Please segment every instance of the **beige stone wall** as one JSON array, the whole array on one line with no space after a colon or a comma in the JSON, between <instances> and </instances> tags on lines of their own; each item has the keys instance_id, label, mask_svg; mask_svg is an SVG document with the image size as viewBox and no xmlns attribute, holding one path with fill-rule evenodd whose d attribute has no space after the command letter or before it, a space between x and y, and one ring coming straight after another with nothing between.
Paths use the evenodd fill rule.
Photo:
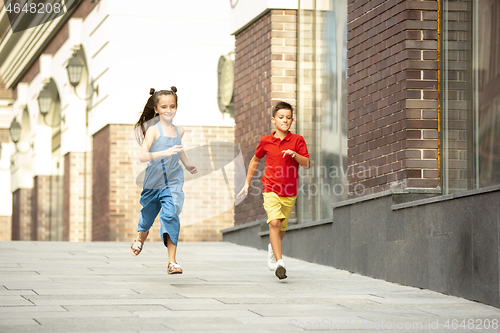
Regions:
<instances>
[{"instance_id":1,"label":"beige stone wall","mask_svg":"<svg viewBox=\"0 0 500 333\"><path fill-rule=\"evenodd\" d=\"M0 241L6 241L12 239L12 215L0 215ZM3 144L7 144L10 140L10 133L8 128L0 128L0 142ZM0 78L0 98L12 98L12 91L5 89L5 85L3 83Z\"/></svg>"},{"instance_id":2,"label":"beige stone wall","mask_svg":"<svg viewBox=\"0 0 500 333\"><path fill-rule=\"evenodd\" d=\"M234 170L234 164L226 165L225 161L230 160L233 155L233 151L221 146L216 142L234 142L234 127L211 127L205 126L200 132L199 127L184 127L186 131L183 142L190 163L196 164L196 156L190 156L190 150L204 140L210 144L209 157L213 165L210 173L199 178L189 181L189 174L185 172L186 180L184 190L186 197L183 211L180 216L181 220L181 229L179 241L222 241L222 234L218 231L234 226ZM197 167L204 173L205 163L201 160ZM220 164L225 165L224 172L218 168ZM224 178L224 173L227 179L227 184ZM199 136L203 133L203 138Z\"/></svg>"},{"instance_id":3,"label":"beige stone wall","mask_svg":"<svg viewBox=\"0 0 500 333\"><path fill-rule=\"evenodd\" d=\"M84 218L85 194L84 171L85 153L77 152L70 152L65 155L64 186L64 239L71 241L85 241L85 231Z\"/></svg>"},{"instance_id":4,"label":"beige stone wall","mask_svg":"<svg viewBox=\"0 0 500 333\"><path fill-rule=\"evenodd\" d=\"M0 241L8 241L12 240L12 217L10 216L0 216Z\"/></svg>"}]
</instances>

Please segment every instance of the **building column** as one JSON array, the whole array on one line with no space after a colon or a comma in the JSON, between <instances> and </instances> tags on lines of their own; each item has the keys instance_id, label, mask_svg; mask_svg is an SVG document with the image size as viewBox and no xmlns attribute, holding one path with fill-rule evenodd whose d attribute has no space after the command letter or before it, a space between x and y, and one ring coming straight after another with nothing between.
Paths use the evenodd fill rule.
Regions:
<instances>
[{"instance_id":1,"label":"building column","mask_svg":"<svg viewBox=\"0 0 500 333\"><path fill-rule=\"evenodd\" d=\"M63 239L67 241L78 242L85 241L85 210L85 178L84 176L85 172L84 167L85 157L85 153L81 152L69 152L64 157L64 190L63 214L64 218L63 227Z\"/></svg>"},{"instance_id":2,"label":"building column","mask_svg":"<svg viewBox=\"0 0 500 333\"><path fill-rule=\"evenodd\" d=\"M2 145L2 150L0 158L0 182L2 186L0 189L0 201L2 204L0 207L0 241L10 241L12 238L12 208L11 177L11 172L10 168L11 162L10 158L13 145L10 139L9 128L0 128L0 142ZM1 94L3 85L0 81L0 96Z\"/></svg>"},{"instance_id":3,"label":"building column","mask_svg":"<svg viewBox=\"0 0 500 333\"><path fill-rule=\"evenodd\" d=\"M32 192L32 233L31 240L50 241L50 228L51 206L51 176L43 176L39 175L34 177L34 186Z\"/></svg>"},{"instance_id":4,"label":"building column","mask_svg":"<svg viewBox=\"0 0 500 333\"><path fill-rule=\"evenodd\" d=\"M364 2L349 0L348 11L348 138L349 191L351 197L379 192L390 189L423 188L437 189L439 185L438 146L438 109L439 105L438 76L438 1L406 1L392 0Z\"/></svg>"},{"instance_id":5,"label":"building column","mask_svg":"<svg viewBox=\"0 0 500 333\"><path fill-rule=\"evenodd\" d=\"M93 135L93 149L92 172L92 180L93 184L92 189L92 241L109 241L110 226L109 225L109 185L110 141L110 128L109 124Z\"/></svg>"},{"instance_id":6,"label":"building column","mask_svg":"<svg viewBox=\"0 0 500 333\"><path fill-rule=\"evenodd\" d=\"M23 188L19 188L13 193L12 226L12 240L31 240L32 232L32 189Z\"/></svg>"}]
</instances>

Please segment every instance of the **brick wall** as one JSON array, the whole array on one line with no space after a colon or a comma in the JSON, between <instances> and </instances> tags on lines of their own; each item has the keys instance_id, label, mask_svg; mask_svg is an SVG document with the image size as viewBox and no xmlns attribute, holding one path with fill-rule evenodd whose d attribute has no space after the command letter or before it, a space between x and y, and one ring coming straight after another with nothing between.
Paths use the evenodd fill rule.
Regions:
<instances>
[{"instance_id":1,"label":"brick wall","mask_svg":"<svg viewBox=\"0 0 500 333\"><path fill-rule=\"evenodd\" d=\"M3 81L1 77L0 80L0 99L12 99L13 95L12 89L7 89L4 82ZM7 141L3 141L3 138L1 142L9 142Z\"/></svg>"},{"instance_id":2,"label":"brick wall","mask_svg":"<svg viewBox=\"0 0 500 333\"><path fill-rule=\"evenodd\" d=\"M12 240L12 216L0 216L0 241L8 241Z\"/></svg>"},{"instance_id":3,"label":"brick wall","mask_svg":"<svg viewBox=\"0 0 500 333\"><path fill-rule=\"evenodd\" d=\"M356 190L365 189L364 194L369 194L393 188L435 188L439 187L438 162L438 12L438 1L411 1L391 0L381 1L349 0L348 11L348 121L349 134L348 147L348 164L355 173L349 173L349 184L350 195L354 196Z\"/></svg>"},{"instance_id":4,"label":"brick wall","mask_svg":"<svg viewBox=\"0 0 500 333\"><path fill-rule=\"evenodd\" d=\"M235 99L234 103L235 111L235 141L241 148L245 162L245 169L253 156L261 136L270 134L272 130L270 118L272 105L279 100L285 100L296 106L296 89L297 75L296 71L297 37L297 10L270 10L248 27L235 35ZM235 225L242 224L253 221L266 219L261 192L262 188L260 181L264 168L264 161L262 161L254 177L253 184L258 185L259 190L250 190L249 194L246 199L235 208Z\"/></svg>"},{"instance_id":5,"label":"brick wall","mask_svg":"<svg viewBox=\"0 0 500 333\"><path fill-rule=\"evenodd\" d=\"M92 240L129 241L136 237L137 224L141 207L139 201L143 183L137 184L130 159L129 142L136 146L132 125L109 125L94 135L93 142L93 198L92 209L93 213ZM181 222L181 228L180 241L217 241L222 239L218 230L233 226L233 206L225 183L220 170L189 182L189 173L185 171L186 182L184 188L186 198L183 211L180 216ZM200 169L203 167L197 163L196 156L190 155L189 149L205 144L210 141L227 142L234 140L234 130L230 127L192 127L184 126L185 132L183 142L189 161ZM157 218L151 230L148 240L153 241L161 241L159 219ZM233 171L230 167L226 171L231 185Z\"/></svg>"},{"instance_id":6,"label":"brick wall","mask_svg":"<svg viewBox=\"0 0 500 333\"><path fill-rule=\"evenodd\" d=\"M130 241L136 236L137 224L139 213L141 207L139 203L141 188L136 184L130 161L129 152L129 144L128 139L134 127L130 125L109 125L110 131L109 190L110 188L109 201L109 240L114 241ZM158 228L158 232L149 232L152 234L159 234L159 226L154 226Z\"/></svg>"},{"instance_id":7,"label":"brick wall","mask_svg":"<svg viewBox=\"0 0 500 333\"><path fill-rule=\"evenodd\" d=\"M75 241L85 241L84 208L85 204L84 161L85 153L77 152L69 152L64 157L64 225L64 240Z\"/></svg>"},{"instance_id":8,"label":"brick wall","mask_svg":"<svg viewBox=\"0 0 500 333\"><path fill-rule=\"evenodd\" d=\"M33 222L31 240L47 241L50 240L50 221L51 215L50 202L51 188L51 176L36 176L34 179L34 185L32 191L32 224Z\"/></svg>"},{"instance_id":9,"label":"brick wall","mask_svg":"<svg viewBox=\"0 0 500 333\"><path fill-rule=\"evenodd\" d=\"M225 144L217 144L234 142L234 127L227 127L207 126L202 128L201 134L199 127L185 127L185 134L183 140L183 145L190 163L196 165L200 172L207 175L189 181L190 175L185 170L185 184L183 189L185 193L184 209L180 216L181 222L180 241L222 241L222 235L219 231L234 225L234 177L234 165L225 163L234 159L235 152ZM200 156L193 155L190 149L198 146L202 142L210 143L210 147L208 159L202 155L203 160L199 160ZM207 161L211 162L210 170L203 170L207 165ZM224 164L224 174L219 167Z\"/></svg>"},{"instance_id":10,"label":"brick wall","mask_svg":"<svg viewBox=\"0 0 500 333\"><path fill-rule=\"evenodd\" d=\"M31 215L32 205L32 189L21 188L17 190L13 193L12 228L12 240L31 240L32 230L32 219Z\"/></svg>"},{"instance_id":11,"label":"brick wall","mask_svg":"<svg viewBox=\"0 0 500 333\"><path fill-rule=\"evenodd\" d=\"M110 208L110 191L109 187L110 181L110 152L111 148L110 141L110 126L108 125L93 135L93 149L92 172L92 241L105 241L110 240L109 222Z\"/></svg>"}]
</instances>

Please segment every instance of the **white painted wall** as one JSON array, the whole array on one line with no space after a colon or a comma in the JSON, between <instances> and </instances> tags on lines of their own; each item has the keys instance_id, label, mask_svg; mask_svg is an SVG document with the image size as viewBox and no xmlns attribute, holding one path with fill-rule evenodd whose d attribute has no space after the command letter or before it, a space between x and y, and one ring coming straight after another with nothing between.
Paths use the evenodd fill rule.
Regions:
<instances>
[{"instance_id":1,"label":"white painted wall","mask_svg":"<svg viewBox=\"0 0 500 333\"><path fill-rule=\"evenodd\" d=\"M12 143L2 142L2 150L0 158L0 216L8 216L12 215L12 195L10 189L11 178L10 167L10 157L14 148ZM1 128L9 128L10 124L10 120L12 109L7 102L0 101L0 124Z\"/></svg>"},{"instance_id":2,"label":"white painted wall","mask_svg":"<svg viewBox=\"0 0 500 333\"><path fill-rule=\"evenodd\" d=\"M14 191L21 187L32 187L32 176L54 174L53 160L58 160L68 152L82 152L90 149L89 137L108 124L135 124L149 96L149 88L168 89L174 84L178 89L179 111L173 123L180 125L234 125L234 121L223 117L217 106L217 66L219 57L234 50L234 37L230 35L230 6L227 0L201 0L185 1L163 0L144 0L140 2L129 0L101 0L85 20L73 19L69 20L69 40L53 55L41 55L40 60L40 72L30 84L19 84L18 97L11 109L8 124L14 118L21 122L23 110L28 109L29 116L29 132L21 146L29 148L32 143L34 148L27 154L21 156L13 150L11 158L15 163L12 173L10 188ZM50 148L51 128L47 126L39 112L37 98L46 83L51 80L55 83L60 99L63 118L61 149L53 153ZM85 54L88 71L77 88L78 97L86 97L90 95L89 83L95 79L94 85L99 87L99 95L93 95L90 101L84 101L77 97L67 78L66 66L73 53L81 45ZM85 124L86 107L90 108L88 129ZM27 163L33 166L29 171L26 167ZM24 33L28 36L33 33L28 30Z\"/></svg>"},{"instance_id":3,"label":"white painted wall","mask_svg":"<svg viewBox=\"0 0 500 333\"><path fill-rule=\"evenodd\" d=\"M184 1L162 0L147 0L139 2L128 0L103 0L83 23L82 29L83 33L82 41L87 53L91 78L98 78L96 82L99 87L99 95L90 114L90 132L94 133L108 123L132 124L136 122L149 96L149 88L168 89L173 85L178 88L179 110L174 123L181 125L234 125L234 121L224 120L217 107L217 64L220 56L234 50L234 38L230 36L229 21L230 6L226 0L208 1L204 0Z\"/></svg>"},{"instance_id":4,"label":"white painted wall","mask_svg":"<svg viewBox=\"0 0 500 333\"><path fill-rule=\"evenodd\" d=\"M262 13L268 9L298 9L299 0L229 0L231 9L230 18L230 26L231 34L233 34L244 27L251 22Z\"/></svg>"}]
</instances>

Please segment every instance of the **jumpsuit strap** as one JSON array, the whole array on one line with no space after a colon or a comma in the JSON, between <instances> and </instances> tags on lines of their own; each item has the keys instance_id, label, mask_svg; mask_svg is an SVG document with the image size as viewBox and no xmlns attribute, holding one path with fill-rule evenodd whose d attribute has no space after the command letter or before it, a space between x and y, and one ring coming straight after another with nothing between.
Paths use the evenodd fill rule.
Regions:
<instances>
[{"instance_id":1,"label":"jumpsuit strap","mask_svg":"<svg viewBox=\"0 0 500 333\"><path fill-rule=\"evenodd\" d=\"M176 130L177 136L180 140L180 138L179 132L176 126L174 124L174 126Z\"/></svg>"},{"instance_id":2,"label":"jumpsuit strap","mask_svg":"<svg viewBox=\"0 0 500 333\"><path fill-rule=\"evenodd\" d=\"M160 134L160 136L164 136L162 128L159 122L155 125L158 127Z\"/></svg>"},{"instance_id":3,"label":"jumpsuit strap","mask_svg":"<svg viewBox=\"0 0 500 333\"><path fill-rule=\"evenodd\" d=\"M167 178L167 171L165 165L165 159L162 158L161 161L163 172L164 180L166 185L168 183ZM160 136L164 136L164 134L161 126L159 122L155 125L158 127L160 134Z\"/></svg>"}]
</instances>

